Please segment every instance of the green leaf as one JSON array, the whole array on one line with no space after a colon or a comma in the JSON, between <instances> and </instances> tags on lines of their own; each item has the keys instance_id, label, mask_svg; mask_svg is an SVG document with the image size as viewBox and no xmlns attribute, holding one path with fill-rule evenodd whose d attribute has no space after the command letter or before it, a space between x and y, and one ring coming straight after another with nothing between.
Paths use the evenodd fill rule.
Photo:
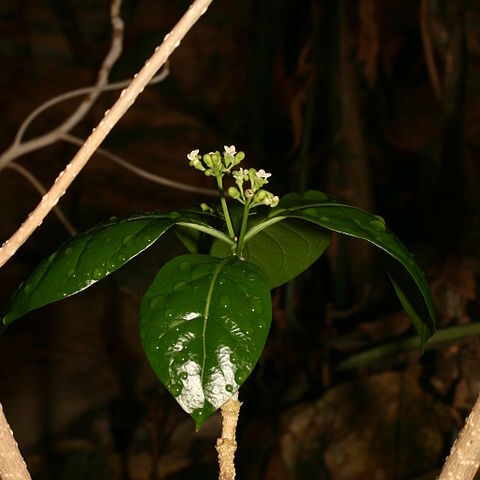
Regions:
<instances>
[{"instance_id":1,"label":"green leaf","mask_svg":"<svg viewBox=\"0 0 480 480\"><path fill-rule=\"evenodd\" d=\"M174 258L161 268L142 300L140 311L140 336L145 353L155 373L185 411L193 417L198 428L206 419L238 390L252 371L262 352L271 323L271 299L266 277L258 267L237 257L220 259L205 255L192 254Z\"/></svg>"},{"instance_id":2,"label":"green leaf","mask_svg":"<svg viewBox=\"0 0 480 480\"><path fill-rule=\"evenodd\" d=\"M261 268L267 276L269 285L271 289L286 283L300 274L313 264L323 253L331 241L331 233L325 229L294 219L278 222L261 231L246 244L243 250L243 257ZM211 255L218 257L224 257L231 254L230 247L223 242L213 241ZM267 215L254 215L249 218L248 228L260 225L268 219Z\"/></svg>"},{"instance_id":3,"label":"green leaf","mask_svg":"<svg viewBox=\"0 0 480 480\"><path fill-rule=\"evenodd\" d=\"M174 212L170 214L147 213L120 220L113 218L67 241L55 252L40 263L14 293L7 307L7 311L2 320L5 327L28 312L53 302L66 298L87 288L123 266L129 261L150 246L172 226L176 224L187 224L214 231L199 216L190 212Z\"/></svg>"},{"instance_id":4,"label":"green leaf","mask_svg":"<svg viewBox=\"0 0 480 480\"><path fill-rule=\"evenodd\" d=\"M315 191L310 191L305 193L303 197L297 194L290 194L283 198L277 208L273 208L266 223L281 221L294 218L301 219L330 230L365 240L380 248L398 262L403 268L388 268L389 275L400 301L411 318L420 337L423 346L435 330L435 314L431 293L423 273L412 255L395 235L386 226L384 220L380 217L351 206L341 204L328 198L324 193ZM420 293L420 302L411 294L413 284Z\"/></svg>"}]
</instances>

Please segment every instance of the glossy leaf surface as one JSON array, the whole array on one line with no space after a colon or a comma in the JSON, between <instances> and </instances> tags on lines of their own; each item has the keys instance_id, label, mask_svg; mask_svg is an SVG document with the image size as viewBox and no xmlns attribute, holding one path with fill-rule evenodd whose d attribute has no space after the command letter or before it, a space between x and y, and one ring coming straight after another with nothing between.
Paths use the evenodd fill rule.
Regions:
<instances>
[{"instance_id":1,"label":"glossy leaf surface","mask_svg":"<svg viewBox=\"0 0 480 480\"><path fill-rule=\"evenodd\" d=\"M398 262L403 268L389 268L388 272L400 301L411 318L420 337L423 345L435 330L435 313L431 293L423 273L416 262L413 255L409 252L396 235L387 228L382 218L354 207L343 205L329 199L325 194L315 191L309 191L302 196L295 194L291 194L284 197L277 208L273 209L270 214L270 220L277 218L293 218L302 219L333 231L368 241L381 249ZM408 291L412 292L412 283L420 293L420 302L416 299L409 295Z\"/></svg>"},{"instance_id":2,"label":"glossy leaf surface","mask_svg":"<svg viewBox=\"0 0 480 480\"><path fill-rule=\"evenodd\" d=\"M143 348L154 372L184 410L192 416L198 426L237 391L252 371L262 352L271 323L271 299L266 277L258 267L237 257L221 259L206 255L193 254L176 257L161 268L142 300L140 311L140 332Z\"/></svg>"},{"instance_id":3,"label":"glossy leaf surface","mask_svg":"<svg viewBox=\"0 0 480 480\"><path fill-rule=\"evenodd\" d=\"M120 220L114 218L66 241L58 250L41 262L17 289L11 299L2 322L5 327L28 312L53 302L66 298L87 288L120 268L151 245L173 225L179 222L186 222L202 224L201 218L191 213L183 213L173 212L172 214L148 213Z\"/></svg>"},{"instance_id":4,"label":"glossy leaf surface","mask_svg":"<svg viewBox=\"0 0 480 480\"><path fill-rule=\"evenodd\" d=\"M242 254L245 259L260 267L266 274L270 288L274 288L287 282L299 275L313 264L323 253L330 243L331 233L327 230L300 220L288 219L281 222L274 224L263 230L252 238L245 246ZM218 257L228 256L231 252L229 246L220 241L215 241L212 246L211 254ZM249 229L267 220L265 215L254 215L249 220Z\"/></svg>"}]
</instances>

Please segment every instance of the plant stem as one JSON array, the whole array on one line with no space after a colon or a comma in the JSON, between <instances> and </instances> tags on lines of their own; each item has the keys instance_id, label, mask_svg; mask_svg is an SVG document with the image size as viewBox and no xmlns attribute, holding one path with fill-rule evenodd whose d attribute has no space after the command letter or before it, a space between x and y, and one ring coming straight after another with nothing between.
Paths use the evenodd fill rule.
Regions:
<instances>
[{"instance_id":1,"label":"plant stem","mask_svg":"<svg viewBox=\"0 0 480 480\"><path fill-rule=\"evenodd\" d=\"M14 438L13 433L9 426L0 403L0 479L31 480L25 463Z\"/></svg>"},{"instance_id":2,"label":"plant stem","mask_svg":"<svg viewBox=\"0 0 480 480\"><path fill-rule=\"evenodd\" d=\"M468 480L473 480L480 464L480 396L476 402L463 428L454 444L437 480L451 480L455 479Z\"/></svg>"},{"instance_id":3,"label":"plant stem","mask_svg":"<svg viewBox=\"0 0 480 480\"><path fill-rule=\"evenodd\" d=\"M218 453L219 469L219 480L235 480L235 472L234 457L237 446L236 437L236 429L241 403L238 399L238 391L221 407L222 421L222 433L221 437L217 439L216 449Z\"/></svg>"},{"instance_id":4,"label":"plant stem","mask_svg":"<svg viewBox=\"0 0 480 480\"><path fill-rule=\"evenodd\" d=\"M263 222L259 224L252 228L246 233L244 241L247 241L263 230L276 223L285 219L287 217L279 216L281 215L274 217Z\"/></svg>"},{"instance_id":5,"label":"plant stem","mask_svg":"<svg viewBox=\"0 0 480 480\"><path fill-rule=\"evenodd\" d=\"M365 367L379 361L383 361L388 357L397 354L421 348L421 343L419 337L415 335L407 338L392 342L360 352L351 356L336 366L336 370L347 370L361 367ZM426 351L427 350L467 337L480 336L480 322L472 322L474 323L458 326L450 327L438 330L429 340L425 346Z\"/></svg>"},{"instance_id":6,"label":"plant stem","mask_svg":"<svg viewBox=\"0 0 480 480\"><path fill-rule=\"evenodd\" d=\"M212 227L200 225L198 224L186 222L178 222L177 225L182 226L196 230L205 233L209 235L225 242L232 246L234 245L234 242L227 236L224 233L217 230Z\"/></svg>"},{"instance_id":7,"label":"plant stem","mask_svg":"<svg viewBox=\"0 0 480 480\"><path fill-rule=\"evenodd\" d=\"M247 225L248 223L248 218L250 207L248 203L245 203L244 207L244 211L242 221L241 228L238 241L236 250L236 254L241 257L243 248Z\"/></svg>"},{"instance_id":8,"label":"plant stem","mask_svg":"<svg viewBox=\"0 0 480 480\"><path fill-rule=\"evenodd\" d=\"M227 226L228 232L232 240L236 239L228 208L226 203L221 176L216 176L217 184L220 196L220 199L222 208Z\"/></svg>"}]
</instances>

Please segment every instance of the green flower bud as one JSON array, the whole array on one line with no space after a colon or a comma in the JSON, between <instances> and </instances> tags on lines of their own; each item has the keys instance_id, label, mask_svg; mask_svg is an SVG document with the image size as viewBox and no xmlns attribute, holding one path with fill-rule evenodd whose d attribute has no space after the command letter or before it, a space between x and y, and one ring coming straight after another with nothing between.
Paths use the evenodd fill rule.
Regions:
<instances>
[{"instance_id":1,"label":"green flower bud","mask_svg":"<svg viewBox=\"0 0 480 480\"><path fill-rule=\"evenodd\" d=\"M201 171L205 171L205 168L199 159L198 158L188 163L196 169Z\"/></svg>"},{"instance_id":2,"label":"green flower bud","mask_svg":"<svg viewBox=\"0 0 480 480\"><path fill-rule=\"evenodd\" d=\"M213 166L213 162L211 156L208 154L204 154L203 156L203 160L205 164L206 164L208 168L212 168Z\"/></svg>"},{"instance_id":3,"label":"green flower bud","mask_svg":"<svg viewBox=\"0 0 480 480\"><path fill-rule=\"evenodd\" d=\"M245 154L242 150L235 155L235 160L237 164L241 162L245 157Z\"/></svg>"},{"instance_id":4,"label":"green flower bud","mask_svg":"<svg viewBox=\"0 0 480 480\"><path fill-rule=\"evenodd\" d=\"M265 199L267 196L267 192L263 190L260 190L255 194L254 199L255 203L262 203Z\"/></svg>"},{"instance_id":5,"label":"green flower bud","mask_svg":"<svg viewBox=\"0 0 480 480\"><path fill-rule=\"evenodd\" d=\"M236 199L240 198L240 193L238 189L236 187L232 186L228 188L228 194L231 198Z\"/></svg>"}]
</instances>

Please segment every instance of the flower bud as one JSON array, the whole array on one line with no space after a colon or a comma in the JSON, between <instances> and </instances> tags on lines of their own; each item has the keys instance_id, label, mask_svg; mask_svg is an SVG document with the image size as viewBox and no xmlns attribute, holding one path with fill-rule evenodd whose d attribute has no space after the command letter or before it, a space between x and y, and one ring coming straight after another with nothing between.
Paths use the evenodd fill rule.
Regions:
<instances>
[{"instance_id":1,"label":"flower bud","mask_svg":"<svg viewBox=\"0 0 480 480\"><path fill-rule=\"evenodd\" d=\"M267 196L267 192L263 190L260 190L255 194L254 199L255 203L262 203L265 199Z\"/></svg>"},{"instance_id":2,"label":"flower bud","mask_svg":"<svg viewBox=\"0 0 480 480\"><path fill-rule=\"evenodd\" d=\"M203 154L203 160L205 164L206 164L208 168L212 168L213 164L211 156L209 154L205 154L204 156Z\"/></svg>"},{"instance_id":3,"label":"flower bud","mask_svg":"<svg viewBox=\"0 0 480 480\"><path fill-rule=\"evenodd\" d=\"M228 194L231 198L236 199L240 198L240 193L238 189L236 187L232 186L228 188Z\"/></svg>"}]
</instances>

